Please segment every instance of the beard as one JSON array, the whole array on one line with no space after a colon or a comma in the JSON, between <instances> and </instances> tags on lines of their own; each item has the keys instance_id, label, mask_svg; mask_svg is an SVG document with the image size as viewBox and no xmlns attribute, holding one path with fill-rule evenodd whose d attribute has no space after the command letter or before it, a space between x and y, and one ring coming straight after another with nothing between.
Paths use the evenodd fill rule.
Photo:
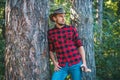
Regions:
<instances>
[{"instance_id":1,"label":"beard","mask_svg":"<svg viewBox=\"0 0 120 80\"><path fill-rule=\"evenodd\" d=\"M65 25L65 23L61 23L57 22L58 25L61 26Z\"/></svg>"}]
</instances>

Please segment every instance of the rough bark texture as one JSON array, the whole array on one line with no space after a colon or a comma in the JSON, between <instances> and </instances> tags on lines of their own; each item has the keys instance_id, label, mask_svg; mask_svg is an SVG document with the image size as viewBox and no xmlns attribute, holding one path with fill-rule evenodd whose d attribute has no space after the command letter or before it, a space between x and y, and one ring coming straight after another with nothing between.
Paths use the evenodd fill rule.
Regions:
<instances>
[{"instance_id":1,"label":"rough bark texture","mask_svg":"<svg viewBox=\"0 0 120 80\"><path fill-rule=\"evenodd\" d=\"M97 13L96 18L97 18L96 22L98 26L98 33L99 35L98 40L100 43L101 45L102 41L102 33L103 35L102 26L102 21L103 13L102 15L103 9L103 0L97 0L97 5L98 3L97 8Z\"/></svg>"},{"instance_id":2,"label":"rough bark texture","mask_svg":"<svg viewBox=\"0 0 120 80\"><path fill-rule=\"evenodd\" d=\"M7 0L6 7L6 45L5 62L5 66L6 70L5 75L6 80L50 80L49 68L49 61L47 45L47 38L48 20L48 8L49 8L48 4L48 0Z\"/></svg>"},{"instance_id":3,"label":"rough bark texture","mask_svg":"<svg viewBox=\"0 0 120 80\"><path fill-rule=\"evenodd\" d=\"M90 69L91 67L92 72L90 73L83 73L83 78L81 79L86 80L96 80L96 76L95 78L96 74L95 60L94 55L94 49L93 34L93 24L92 9L92 0L74 0L74 6L73 6L76 11L77 12L79 16L78 19L78 23L77 27L79 32L80 37L83 43L84 49L85 47L86 56L87 64Z\"/></svg>"}]
</instances>

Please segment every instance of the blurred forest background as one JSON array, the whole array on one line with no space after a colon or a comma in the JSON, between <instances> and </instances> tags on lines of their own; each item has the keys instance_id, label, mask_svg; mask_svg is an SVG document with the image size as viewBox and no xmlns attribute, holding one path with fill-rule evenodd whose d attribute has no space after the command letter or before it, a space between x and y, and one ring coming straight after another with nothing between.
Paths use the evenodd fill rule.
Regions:
<instances>
[{"instance_id":1,"label":"blurred forest background","mask_svg":"<svg viewBox=\"0 0 120 80\"><path fill-rule=\"evenodd\" d=\"M120 0L93 0L93 9L94 25L94 48L95 54L96 72L96 80L116 80L120 79L120 44ZM5 41L5 4L6 0L0 0L0 80L4 80L5 71L4 62L5 64L4 59ZM68 13L70 13L70 9L72 5L72 3L68 0L51 0L50 3L50 10L52 10L58 7L63 6ZM66 16L66 20L67 24L70 24L70 14L67 14ZM49 25L52 26L51 22Z\"/></svg>"}]
</instances>

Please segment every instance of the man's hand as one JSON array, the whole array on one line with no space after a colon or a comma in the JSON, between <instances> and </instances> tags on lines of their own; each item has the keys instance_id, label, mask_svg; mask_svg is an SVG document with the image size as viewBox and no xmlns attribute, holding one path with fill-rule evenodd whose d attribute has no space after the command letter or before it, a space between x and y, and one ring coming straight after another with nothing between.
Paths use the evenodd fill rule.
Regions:
<instances>
[{"instance_id":1,"label":"man's hand","mask_svg":"<svg viewBox=\"0 0 120 80\"><path fill-rule=\"evenodd\" d=\"M59 66L57 61L55 59L54 55L52 51L50 51L50 57L54 65L54 71L58 71L61 67Z\"/></svg>"},{"instance_id":2,"label":"man's hand","mask_svg":"<svg viewBox=\"0 0 120 80\"><path fill-rule=\"evenodd\" d=\"M54 65L54 71L56 71L60 70L61 67L59 66L58 62L55 62Z\"/></svg>"},{"instance_id":3,"label":"man's hand","mask_svg":"<svg viewBox=\"0 0 120 80\"><path fill-rule=\"evenodd\" d=\"M83 64L81 66L82 71L89 72L91 72L91 69L87 68L87 66Z\"/></svg>"}]
</instances>

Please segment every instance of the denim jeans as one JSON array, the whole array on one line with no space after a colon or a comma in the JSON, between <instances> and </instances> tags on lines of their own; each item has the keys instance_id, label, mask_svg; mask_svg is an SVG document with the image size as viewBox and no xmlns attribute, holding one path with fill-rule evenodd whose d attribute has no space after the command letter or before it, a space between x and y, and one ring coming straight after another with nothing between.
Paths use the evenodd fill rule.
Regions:
<instances>
[{"instance_id":1,"label":"denim jeans","mask_svg":"<svg viewBox=\"0 0 120 80\"><path fill-rule=\"evenodd\" d=\"M80 68L80 67L82 63L81 61L80 63L70 66L69 67L67 62L66 65L66 66L61 68L59 71L55 71L52 76L52 80L65 80L65 79L69 73L71 76L72 80L81 80L81 76L82 76L81 72L82 72Z\"/></svg>"}]
</instances>

